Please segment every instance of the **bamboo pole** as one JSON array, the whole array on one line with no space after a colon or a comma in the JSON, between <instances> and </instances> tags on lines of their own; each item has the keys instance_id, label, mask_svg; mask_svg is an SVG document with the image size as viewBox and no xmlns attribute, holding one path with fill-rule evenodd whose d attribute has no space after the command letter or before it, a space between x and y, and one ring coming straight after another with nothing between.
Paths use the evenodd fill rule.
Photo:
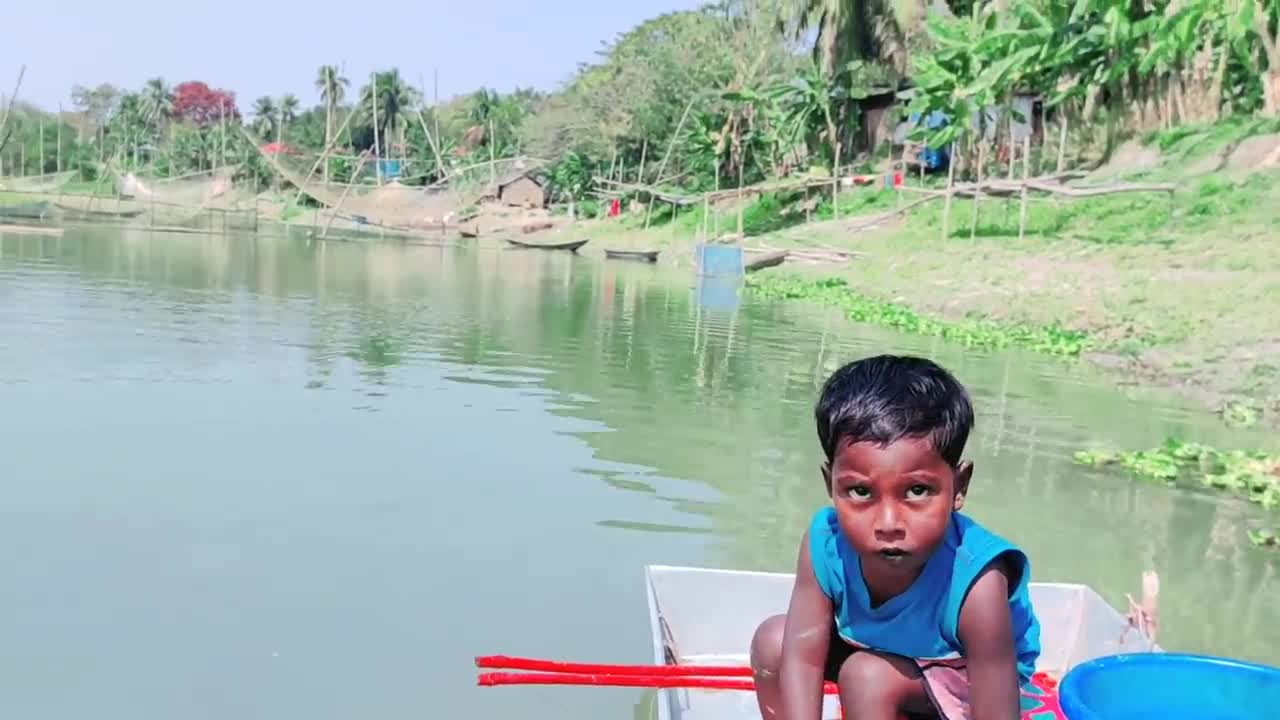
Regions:
<instances>
[{"instance_id":1,"label":"bamboo pole","mask_svg":"<svg viewBox=\"0 0 1280 720\"><path fill-rule=\"evenodd\" d=\"M1029 134L1023 139L1023 176L1024 184L1021 191L1020 224L1019 229L1019 240L1023 239L1027 220L1028 198L1028 188L1026 184L1029 180L1029 175L1030 163L1029 159L1030 153L1030 137Z\"/></svg>"},{"instance_id":2,"label":"bamboo pole","mask_svg":"<svg viewBox=\"0 0 1280 720\"><path fill-rule=\"evenodd\" d=\"M491 185L495 186L494 190L497 191L496 186L496 134L493 119L489 118L489 133L488 142L490 153L490 176Z\"/></svg>"},{"instance_id":3,"label":"bamboo pole","mask_svg":"<svg viewBox=\"0 0 1280 720\"><path fill-rule=\"evenodd\" d=\"M327 220L325 227L320 236L322 239L326 238L333 221L340 209L351 189L353 185L348 183L345 188L343 194L340 196L338 205L331 209L330 214ZM360 161L353 172L353 176L359 172L367 158L367 155L362 155Z\"/></svg>"},{"instance_id":4,"label":"bamboo pole","mask_svg":"<svg viewBox=\"0 0 1280 720\"><path fill-rule=\"evenodd\" d=\"M38 119L38 135L39 161L36 175L43 175L45 170L45 148L43 126L43 115Z\"/></svg>"},{"instance_id":5,"label":"bamboo pole","mask_svg":"<svg viewBox=\"0 0 1280 720\"><path fill-rule=\"evenodd\" d=\"M374 153L376 180L378 186L382 185L380 132L378 118L378 95L376 71L371 73L371 92L374 138ZM354 173L351 180L355 179Z\"/></svg>"},{"instance_id":6,"label":"bamboo pole","mask_svg":"<svg viewBox=\"0 0 1280 720\"><path fill-rule=\"evenodd\" d=\"M62 143L61 138L62 116L62 107L59 103L58 120L56 127L57 132L56 139L56 172L61 173L62 171Z\"/></svg>"},{"instance_id":7,"label":"bamboo pole","mask_svg":"<svg viewBox=\"0 0 1280 720\"><path fill-rule=\"evenodd\" d=\"M745 149L739 160L739 165L737 199L737 234L739 241L745 240L744 227L744 211L743 194L745 159Z\"/></svg>"},{"instance_id":8,"label":"bamboo pole","mask_svg":"<svg viewBox=\"0 0 1280 720\"><path fill-rule=\"evenodd\" d=\"M642 184L644 183L644 177L645 163L647 151L647 138L644 138L642 145L642 151L637 173L637 183Z\"/></svg>"},{"instance_id":9,"label":"bamboo pole","mask_svg":"<svg viewBox=\"0 0 1280 720\"><path fill-rule=\"evenodd\" d=\"M839 220L839 206L838 195L840 180L839 174L840 166L839 160L841 147L841 142L837 139L835 143L835 158L833 164L832 193L833 211L833 219Z\"/></svg>"},{"instance_id":10,"label":"bamboo pole","mask_svg":"<svg viewBox=\"0 0 1280 720\"><path fill-rule=\"evenodd\" d=\"M948 175L942 223L942 238L945 240L949 234L949 225L950 213L954 189L955 159L955 143L950 144L952 149L948 159Z\"/></svg>"},{"instance_id":11,"label":"bamboo pole","mask_svg":"<svg viewBox=\"0 0 1280 720\"><path fill-rule=\"evenodd\" d=\"M1059 112L1060 116L1060 130L1056 172L1062 173L1065 163L1065 154L1068 129L1068 119L1064 106L1060 106Z\"/></svg>"},{"instance_id":12,"label":"bamboo pole","mask_svg":"<svg viewBox=\"0 0 1280 720\"><path fill-rule=\"evenodd\" d=\"M976 233L979 217L979 207L981 195L980 188L981 188L983 167L985 159L985 142L980 138L978 142L977 164L975 178L976 181L973 202L970 239L973 240L976 238Z\"/></svg>"},{"instance_id":13,"label":"bamboo pole","mask_svg":"<svg viewBox=\"0 0 1280 720\"><path fill-rule=\"evenodd\" d=\"M710 204L709 195L704 193L703 198L703 215L701 227L702 242L706 243L708 238L709 224Z\"/></svg>"}]
</instances>

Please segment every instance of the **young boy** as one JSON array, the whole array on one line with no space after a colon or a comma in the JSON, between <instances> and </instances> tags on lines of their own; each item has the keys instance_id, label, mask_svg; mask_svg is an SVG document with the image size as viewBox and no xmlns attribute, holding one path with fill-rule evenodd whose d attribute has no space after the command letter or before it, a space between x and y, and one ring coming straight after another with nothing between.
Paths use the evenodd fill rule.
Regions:
<instances>
[{"instance_id":1,"label":"young boy","mask_svg":"<svg viewBox=\"0 0 1280 720\"><path fill-rule=\"evenodd\" d=\"M1039 651L1039 627L1028 595L1029 563L1021 550L958 512L963 506L974 465L960 458L975 417L966 391L947 371L925 359L880 355L851 363L837 370L825 383L815 410L818 436L827 460L820 468L832 503L818 510L800 543L796 578L787 615L771 617L757 629L750 652L763 720L820 720L823 680L836 681L846 720L894 720L902 715L959 720L1018 720L1021 686L1029 682Z\"/></svg>"}]
</instances>

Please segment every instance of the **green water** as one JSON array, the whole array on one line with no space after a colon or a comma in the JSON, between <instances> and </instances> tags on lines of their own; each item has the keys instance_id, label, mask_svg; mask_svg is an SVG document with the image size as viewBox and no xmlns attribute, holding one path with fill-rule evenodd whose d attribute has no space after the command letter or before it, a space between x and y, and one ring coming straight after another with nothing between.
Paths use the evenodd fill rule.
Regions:
<instances>
[{"instance_id":1,"label":"green water","mask_svg":"<svg viewBox=\"0 0 1280 720\"><path fill-rule=\"evenodd\" d=\"M1147 567L1162 573L1162 642L1169 648L1277 662L1280 637L1278 562L1247 545L1244 528L1257 514L1237 503L1084 471L1069 462L1072 450L1104 440L1123 448L1152 445L1171 434L1213 443L1253 445L1266 438L1231 433L1158 395L1131 397L1082 366L1025 355L986 355L863 326L806 305L702 306L687 274L564 254L482 248L368 246L265 237L225 238L70 230L64 238L0 236L0 451L1 465L0 717L49 719L530 717L631 718L643 696L627 689L474 688L473 655L497 652L612 662L646 662L649 634L640 573L645 562L791 570L801 529L823 497L810 409L819 382L838 362L887 350L927 354L952 368L974 393L980 418L968 452L978 465L968 512L1027 547L1035 579L1090 583L1120 607Z\"/></svg>"}]
</instances>

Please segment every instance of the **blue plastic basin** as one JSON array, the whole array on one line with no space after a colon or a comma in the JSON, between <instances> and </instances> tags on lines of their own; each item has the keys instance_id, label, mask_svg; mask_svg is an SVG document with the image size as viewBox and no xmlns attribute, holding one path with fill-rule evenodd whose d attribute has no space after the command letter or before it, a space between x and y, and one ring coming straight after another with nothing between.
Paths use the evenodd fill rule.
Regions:
<instances>
[{"instance_id":1,"label":"blue plastic basin","mask_svg":"<svg viewBox=\"0 0 1280 720\"><path fill-rule=\"evenodd\" d=\"M1260 720L1280 717L1280 669L1218 657L1171 653L1143 653L1107 656L1083 663L1070 670L1061 681L1058 694L1062 709L1068 720Z\"/></svg>"}]
</instances>

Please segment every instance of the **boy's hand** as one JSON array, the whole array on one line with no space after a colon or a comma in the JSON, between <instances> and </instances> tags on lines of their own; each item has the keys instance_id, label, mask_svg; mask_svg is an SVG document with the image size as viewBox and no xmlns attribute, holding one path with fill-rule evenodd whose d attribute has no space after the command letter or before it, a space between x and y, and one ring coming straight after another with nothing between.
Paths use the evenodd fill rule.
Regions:
<instances>
[{"instance_id":1,"label":"boy's hand","mask_svg":"<svg viewBox=\"0 0 1280 720\"><path fill-rule=\"evenodd\" d=\"M957 633L965 654L970 691L971 716L977 720L1018 720L1020 711L1019 683L1015 647L1009 603L1009 583L1008 572L1003 562L999 558L987 566L974 582L960 612Z\"/></svg>"},{"instance_id":2,"label":"boy's hand","mask_svg":"<svg viewBox=\"0 0 1280 720\"><path fill-rule=\"evenodd\" d=\"M828 653L833 619L833 605L817 582L811 562L809 536L807 530L801 540L795 582L786 618L780 670L781 704L778 720L820 720L823 701L824 670Z\"/></svg>"}]
</instances>

